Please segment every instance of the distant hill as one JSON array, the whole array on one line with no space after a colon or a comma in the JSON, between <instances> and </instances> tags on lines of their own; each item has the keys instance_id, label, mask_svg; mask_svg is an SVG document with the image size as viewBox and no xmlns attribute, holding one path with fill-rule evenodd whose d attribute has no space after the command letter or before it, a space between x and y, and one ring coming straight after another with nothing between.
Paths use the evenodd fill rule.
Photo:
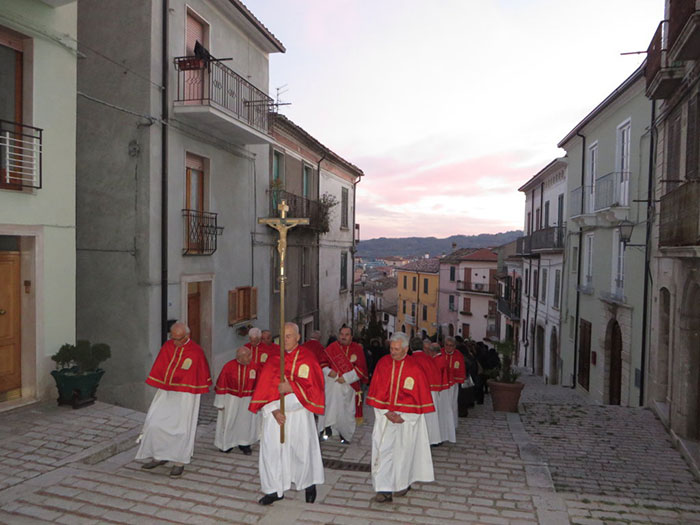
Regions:
<instances>
[{"instance_id":1,"label":"distant hill","mask_svg":"<svg viewBox=\"0 0 700 525\"><path fill-rule=\"evenodd\" d=\"M441 239L432 237L379 238L360 241L357 247L359 256L367 258L378 258L391 255L400 256L421 256L427 253L431 256L436 256L453 252L452 243L456 244L456 249L463 248L475 248L494 247L506 244L522 236L522 230L512 231L494 234L482 234L470 236L456 235Z\"/></svg>"}]
</instances>

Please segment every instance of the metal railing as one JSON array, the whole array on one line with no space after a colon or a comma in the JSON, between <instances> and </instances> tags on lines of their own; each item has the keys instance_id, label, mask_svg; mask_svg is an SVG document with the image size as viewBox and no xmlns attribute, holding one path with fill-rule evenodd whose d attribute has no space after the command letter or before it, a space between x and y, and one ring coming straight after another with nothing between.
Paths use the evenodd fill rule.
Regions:
<instances>
[{"instance_id":1,"label":"metal railing","mask_svg":"<svg viewBox=\"0 0 700 525\"><path fill-rule=\"evenodd\" d=\"M565 226L553 226L533 232L531 236L531 247L532 251L539 250L562 250L564 246L565 230Z\"/></svg>"},{"instance_id":2,"label":"metal railing","mask_svg":"<svg viewBox=\"0 0 700 525\"><path fill-rule=\"evenodd\" d=\"M647 87L652 83L656 75L663 67L667 67L667 61L668 21L664 20L660 22L647 50L647 63L645 71L645 78Z\"/></svg>"},{"instance_id":3,"label":"metal railing","mask_svg":"<svg viewBox=\"0 0 700 525\"><path fill-rule=\"evenodd\" d=\"M531 240L530 236L524 236L516 239L516 254L521 255L526 255L531 253Z\"/></svg>"},{"instance_id":4,"label":"metal railing","mask_svg":"<svg viewBox=\"0 0 700 525\"><path fill-rule=\"evenodd\" d=\"M483 283L467 282L461 280L457 280L457 290L460 291L474 292L479 293L490 294L494 295L498 293L498 286L487 283Z\"/></svg>"},{"instance_id":5,"label":"metal railing","mask_svg":"<svg viewBox=\"0 0 700 525\"><path fill-rule=\"evenodd\" d=\"M595 184L595 210L597 211L612 207L627 207L629 204L629 185L630 173L625 171L618 171L606 174L596 179Z\"/></svg>"},{"instance_id":6,"label":"metal railing","mask_svg":"<svg viewBox=\"0 0 700 525\"><path fill-rule=\"evenodd\" d=\"M659 245L667 247L678 246L700 246L700 180L691 180L671 190L660 198Z\"/></svg>"},{"instance_id":7,"label":"metal railing","mask_svg":"<svg viewBox=\"0 0 700 525\"><path fill-rule=\"evenodd\" d=\"M498 297L498 311L512 320L518 320L520 317L520 304L514 301L511 301L502 297Z\"/></svg>"},{"instance_id":8,"label":"metal railing","mask_svg":"<svg viewBox=\"0 0 700 525\"><path fill-rule=\"evenodd\" d=\"M177 90L175 102L186 105L212 105L222 110L259 131L266 134L270 134L270 109L273 104L272 98L226 66L219 62L207 61L194 56L175 57L175 66L178 73Z\"/></svg>"},{"instance_id":9,"label":"metal railing","mask_svg":"<svg viewBox=\"0 0 700 525\"><path fill-rule=\"evenodd\" d=\"M569 201L569 217L575 217L581 215L581 208L583 196L584 187L580 186L571 191Z\"/></svg>"},{"instance_id":10,"label":"metal railing","mask_svg":"<svg viewBox=\"0 0 700 525\"><path fill-rule=\"evenodd\" d=\"M274 217L279 217L280 213L278 207L279 203L284 199L288 207L287 216L291 218L310 218L308 227L314 229L321 229L322 225L322 220L319 203L314 200L291 193L285 190L274 190L269 190L270 198L270 214Z\"/></svg>"},{"instance_id":11,"label":"metal railing","mask_svg":"<svg viewBox=\"0 0 700 525\"><path fill-rule=\"evenodd\" d=\"M217 225L217 214L209 212L187 209L182 210L184 221L184 238L183 255L211 255L217 250L217 237L222 234L223 228Z\"/></svg>"},{"instance_id":12,"label":"metal railing","mask_svg":"<svg viewBox=\"0 0 700 525\"><path fill-rule=\"evenodd\" d=\"M42 185L42 129L10 121L0 120L0 187L15 189L28 188L40 189Z\"/></svg>"}]
</instances>

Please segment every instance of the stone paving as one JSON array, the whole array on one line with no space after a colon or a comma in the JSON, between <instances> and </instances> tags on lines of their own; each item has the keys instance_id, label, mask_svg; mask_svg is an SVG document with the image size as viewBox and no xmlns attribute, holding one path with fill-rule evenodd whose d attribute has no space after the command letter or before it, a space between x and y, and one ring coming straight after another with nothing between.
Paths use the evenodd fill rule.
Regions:
<instances>
[{"instance_id":1,"label":"stone paving","mask_svg":"<svg viewBox=\"0 0 700 525\"><path fill-rule=\"evenodd\" d=\"M520 415L493 412L488 397L485 404L470 410L469 418L461 419L456 442L432 449L436 478L435 483L414 485L409 494L386 506L370 502L372 491L369 472L325 468L326 483L320 487L315 505L303 503L303 492L289 491L283 500L269 507L259 507L258 446L253 446L253 456L220 453L213 445L215 413L210 407L211 395L203 399L194 458L181 479L169 479L167 465L146 473L134 459L134 443L145 414L100 403L78 410L43 403L0 415L0 461L13 458L20 463L0 463L0 523L235 523L388 524L411 523L455 524L460 523L529 524L540 523L700 523L700 488L677 451L672 446L660 423L647 410L592 406L579 394L563 387L542 385L537 379L524 375L525 388ZM335 436L321 445L324 458L329 466L364 465L370 462L371 410L351 445L341 445ZM614 428L612 436L597 426ZM62 451L61 457L49 455L52 450ZM32 456L49 458L42 463Z\"/></svg>"}]
</instances>

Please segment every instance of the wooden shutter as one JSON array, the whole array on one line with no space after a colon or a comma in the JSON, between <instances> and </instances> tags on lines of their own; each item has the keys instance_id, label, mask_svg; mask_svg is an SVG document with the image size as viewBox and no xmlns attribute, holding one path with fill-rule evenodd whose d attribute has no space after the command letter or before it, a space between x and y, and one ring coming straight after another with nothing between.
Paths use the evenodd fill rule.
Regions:
<instances>
[{"instance_id":1,"label":"wooden shutter","mask_svg":"<svg viewBox=\"0 0 700 525\"><path fill-rule=\"evenodd\" d=\"M249 315L250 313L249 319L257 319L257 287L251 287L250 302L250 310Z\"/></svg>"},{"instance_id":2,"label":"wooden shutter","mask_svg":"<svg viewBox=\"0 0 700 525\"><path fill-rule=\"evenodd\" d=\"M185 52L187 56L192 56L194 53L195 44L198 40L202 45L206 47L206 44L204 40L204 25L202 21L197 18L194 14L188 11L186 25L186 48Z\"/></svg>"},{"instance_id":3,"label":"wooden shutter","mask_svg":"<svg viewBox=\"0 0 700 525\"><path fill-rule=\"evenodd\" d=\"M238 318L238 290L229 290L228 311L228 322L229 326L233 325L237 322Z\"/></svg>"}]
</instances>

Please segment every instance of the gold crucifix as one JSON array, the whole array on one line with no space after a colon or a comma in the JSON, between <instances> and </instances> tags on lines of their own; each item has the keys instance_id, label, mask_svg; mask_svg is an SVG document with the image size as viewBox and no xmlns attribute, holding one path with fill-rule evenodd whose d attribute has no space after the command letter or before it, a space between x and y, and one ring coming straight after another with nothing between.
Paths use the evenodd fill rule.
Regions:
<instances>
[{"instance_id":1,"label":"gold crucifix","mask_svg":"<svg viewBox=\"0 0 700 525\"><path fill-rule=\"evenodd\" d=\"M286 200L282 200L277 207L280 213L280 218L258 218L258 223L267 225L278 231L279 235L279 239L277 243L277 250L279 255L280 265L279 277L280 283L280 381L284 380L285 364L285 350L284 339L285 317L284 305L285 299L285 285L286 281L285 268L285 260L287 245L287 231L299 225L309 225L309 218L288 218L286 215L289 210ZM280 395L280 409L283 415L285 411L284 395ZM284 444L284 425L280 425L280 442Z\"/></svg>"}]
</instances>

